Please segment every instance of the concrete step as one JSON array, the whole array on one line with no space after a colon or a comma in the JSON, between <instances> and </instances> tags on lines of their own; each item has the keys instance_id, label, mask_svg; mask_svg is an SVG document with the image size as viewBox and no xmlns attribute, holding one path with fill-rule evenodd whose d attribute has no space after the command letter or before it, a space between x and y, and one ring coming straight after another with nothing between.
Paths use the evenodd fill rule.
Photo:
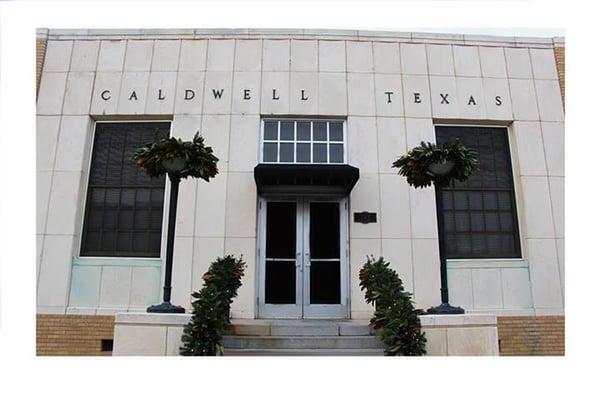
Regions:
<instances>
[{"instance_id":1,"label":"concrete step","mask_svg":"<svg viewBox=\"0 0 600 395\"><path fill-rule=\"evenodd\" d=\"M259 350L276 349L377 349L384 347L378 338L374 336L271 336L230 336L223 336L222 343L225 349L255 349Z\"/></svg>"},{"instance_id":2,"label":"concrete step","mask_svg":"<svg viewBox=\"0 0 600 395\"><path fill-rule=\"evenodd\" d=\"M323 336L367 336L373 334L368 321L364 320L259 320L239 320L233 320L229 329L229 335L246 336L314 336L318 337Z\"/></svg>"},{"instance_id":3,"label":"concrete step","mask_svg":"<svg viewBox=\"0 0 600 395\"><path fill-rule=\"evenodd\" d=\"M383 349L224 349L224 356L383 356Z\"/></svg>"}]
</instances>

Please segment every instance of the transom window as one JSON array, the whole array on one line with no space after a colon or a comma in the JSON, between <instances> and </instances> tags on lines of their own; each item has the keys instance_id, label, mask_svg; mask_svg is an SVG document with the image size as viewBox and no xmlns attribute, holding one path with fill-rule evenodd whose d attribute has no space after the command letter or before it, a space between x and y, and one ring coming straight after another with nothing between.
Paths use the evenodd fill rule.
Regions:
<instances>
[{"instance_id":1,"label":"transom window","mask_svg":"<svg viewBox=\"0 0 600 395\"><path fill-rule=\"evenodd\" d=\"M261 163L289 163L340 164L346 162L345 145L345 137L344 122L340 120L302 120L280 119L264 119L263 124L261 158Z\"/></svg>"},{"instance_id":2,"label":"transom window","mask_svg":"<svg viewBox=\"0 0 600 395\"><path fill-rule=\"evenodd\" d=\"M457 182L443 189L441 202L444 214L444 228L443 232L446 258L521 258L521 251L507 128L501 127L479 127L435 126L436 138L437 143L460 140L465 146L477 150L480 162L479 169L466 182Z\"/></svg>"},{"instance_id":3,"label":"transom window","mask_svg":"<svg viewBox=\"0 0 600 395\"><path fill-rule=\"evenodd\" d=\"M141 169L134 165L132 158L134 151L141 146L154 140L156 133L161 137L169 137L170 122L112 122L96 124L90 170L80 256L113 257L159 257L161 244L164 192L165 194L165 177L151 178Z\"/></svg>"}]
</instances>

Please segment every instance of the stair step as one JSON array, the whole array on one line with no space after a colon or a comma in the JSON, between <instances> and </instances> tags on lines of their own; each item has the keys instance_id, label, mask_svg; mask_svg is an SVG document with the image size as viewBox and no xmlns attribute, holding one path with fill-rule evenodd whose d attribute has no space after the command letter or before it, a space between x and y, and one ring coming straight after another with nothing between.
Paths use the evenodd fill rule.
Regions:
<instances>
[{"instance_id":1,"label":"stair step","mask_svg":"<svg viewBox=\"0 0 600 395\"><path fill-rule=\"evenodd\" d=\"M233 320L227 334L239 336L314 336L318 337L325 336L365 336L373 334L368 321L362 320L349 320L343 321L321 320Z\"/></svg>"},{"instance_id":2,"label":"stair step","mask_svg":"<svg viewBox=\"0 0 600 395\"><path fill-rule=\"evenodd\" d=\"M224 336L222 340L222 345L227 349L332 349L375 349L384 348L379 339L374 336Z\"/></svg>"},{"instance_id":3,"label":"stair step","mask_svg":"<svg viewBox=\"0 0 600 395\"><path fill-rule=\"evenodd\" d=\"M224 356L383 356L383 349L226 349L224 351Z\"/></svg>"}]
</instances>

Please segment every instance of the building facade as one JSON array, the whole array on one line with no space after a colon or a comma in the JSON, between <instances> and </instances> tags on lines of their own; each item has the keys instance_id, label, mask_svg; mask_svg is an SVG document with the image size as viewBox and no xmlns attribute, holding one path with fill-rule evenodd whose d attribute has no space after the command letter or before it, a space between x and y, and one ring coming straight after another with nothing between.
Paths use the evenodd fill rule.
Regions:
<instances>
[{"instance_id":1,"label":"building facade","mask_svg":"<svg viewBox=\"0 0 600 395\"><path fill-rule=\"evenodd\" d=\"M199 130L219 159L219 175L210 181L182 180L178 202L173 273L173 302L190 309L192 292L202 286L201 276L216 257L231 254L242 255L248 266L231 314L235 318L313 318L366 319L373 314L359 287L358 272L369 255L386 257L398 273L420 309L440 304L440 259L437 239L442 236L448 261L449 302L471 312L497 315L501 354L562 354L564 343L564 40L552 39L349 31L272 30L38 30L37 167L37 298L39 354L82 354L109 351L114 314L125 311L142 311L162 298L169 186L165 179L150 179L130 165L132 151L158 134L189 139ZM480 171L466 183L444 189L442 202L436 202L434 188L412 189L390 164L420 142L450 141L457 137L478 151L481 159ZM439 230L435 204L442 204L444 227Z\"/></svg>"}]
</instances>

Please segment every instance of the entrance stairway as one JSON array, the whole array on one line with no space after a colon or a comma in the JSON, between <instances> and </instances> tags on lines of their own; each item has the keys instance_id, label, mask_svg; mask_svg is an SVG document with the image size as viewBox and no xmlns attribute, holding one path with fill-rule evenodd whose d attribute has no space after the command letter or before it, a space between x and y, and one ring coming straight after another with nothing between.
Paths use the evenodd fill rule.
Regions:
<instances>
[{"instance_id":1,"label":"entrance stairway","mask_svg":"<svg viewBox=\"0 0 600 395\"><path fill-rule=\"evenodd\" d=\"M229 334L223 337L222 342L225 356L365 356L369 355L383 356L383 345L370 329L366 320L232 320L232 324L229 329Z\"/></svg>"}]
</instances>

